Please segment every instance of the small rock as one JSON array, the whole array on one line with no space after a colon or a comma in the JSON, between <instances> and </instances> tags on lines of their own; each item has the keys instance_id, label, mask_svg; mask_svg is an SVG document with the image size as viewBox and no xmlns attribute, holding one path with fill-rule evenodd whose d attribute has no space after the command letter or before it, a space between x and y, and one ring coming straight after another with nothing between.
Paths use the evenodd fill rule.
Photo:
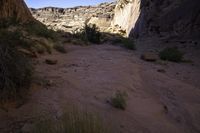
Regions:
<instances>
[{"instance_id":1,"label":"small rock","mask_svg":"<svg viewBox=\"0 0 200 133\"><path fill-rule=\"evenodd\" d=\"M164 73L165 73L167 72L163 69L158 69L157 72Z\"/></svg>"},{"instance_id":2,"label":"small rock","mask_svg":"<svg viewBox=\"0 0 200 133\"><path fill-rule=\"evenodd\" d=\"M146 52L148 53L144 53L141 57L141 59L145 60L146 61L155 61L159 59L158 55L152 52Z\"/></svg>"},{"instance_id":3,"label":"small rock","mask_svg":"<svg viewBox=\"0 0 200 133\"><path fill-rule=\"evenodd\" d=\"M169 112L168 108L165 104L163 107L166 114Z\"/></svg>"},{"instance_id":4,"label":"small rock","mask_svg":"<svg viewBox=\"0 0 200 133\"><path fill-rule=\"evenodd\" d=\"M47 59L45 60L46 64L53 65L57 64L59 62L56 60L51 59Z\"/></svg>"},{"instance_id":5,"label":"small rock","mask_svg":"<svg viewBox=\"0 0 200 133\"><path fill-rule=\"evenodd\" d=\"M47 80L46 85L47 86L52 86L53 85L53 81L51 80Z\"/></svg>"},{"instance_id":6,"label":"small rock","mask_svg":"<svg viewBox=\"0 0 200 133\"><path fill-rule=\"evenodd\" d=\"M106 103L110 103L109 104L112 102L108 99L107 98Z\"/></svg>"}]
</instances>

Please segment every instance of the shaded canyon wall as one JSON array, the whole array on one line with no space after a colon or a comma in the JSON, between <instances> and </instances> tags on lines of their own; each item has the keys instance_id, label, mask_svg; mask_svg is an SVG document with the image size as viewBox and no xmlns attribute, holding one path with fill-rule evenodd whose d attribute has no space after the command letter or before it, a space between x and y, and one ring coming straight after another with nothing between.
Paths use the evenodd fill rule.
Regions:
<instances>
[{"instance_id":1,"label":"shaded canyon wall","mask_svg":"<svg viewBox=\"0 0 200 133\"><path fill-rule=\"evenodd\" d=\"M34 20L34 19L31 14L28 8L23 0L0 0L0 20L4 20L10 18L14 19L21 22L25 22Z\"/></svg>"},{"instance_id":2,"label":"shaded canyon wall","mask_svg":"<svg viewBox=\"0 0 200 133\"><path fill-rule=\"evenodd\" d=\"M115 15L112 24L112 26L116 28L120 28L126 31L126 36L132 36L139 37L149 35L169 36L174 37L183 37L196 39L200 38L200 0L144 0L118 0L117 5L115 9Z\"/></svg>"}]
</instances>

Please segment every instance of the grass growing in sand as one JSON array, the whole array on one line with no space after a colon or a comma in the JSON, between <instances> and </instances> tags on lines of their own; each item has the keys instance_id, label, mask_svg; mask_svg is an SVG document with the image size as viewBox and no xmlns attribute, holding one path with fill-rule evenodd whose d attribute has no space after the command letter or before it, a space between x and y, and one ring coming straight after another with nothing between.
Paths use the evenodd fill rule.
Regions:
<instances>
[{"instance_id":1,"label":"grass growing in sand","mask_svg":"<svg viewBox=\"0 0 200 133\"><path fill-rule=\"evenodd\" d=\"M96 115L92 113L81 111L77 109L73 108L73 109L66 110L62 116L56 120L49 120L51 119L40 121L34 125L33 133L109 133L108 129L107 129L103 123L103 121Z\"/></svg>"},{"instance_id":2,"label":"grass growing in sand","mask_svg":"<svg viewBox=\"0 0 200 133\"><path fill-rule=\"evenodd\" d=\"M116 108L120 109L125 110L127 105L126 99L127 95L126 92L117 91L113 97L111 99L111 105Z\"/></svg>"}]
</instances>

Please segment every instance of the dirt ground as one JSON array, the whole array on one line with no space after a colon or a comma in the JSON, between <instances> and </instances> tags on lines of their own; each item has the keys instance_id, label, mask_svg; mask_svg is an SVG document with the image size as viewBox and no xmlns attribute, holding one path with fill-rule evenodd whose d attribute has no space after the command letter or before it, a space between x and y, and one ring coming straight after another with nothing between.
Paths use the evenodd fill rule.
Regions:
<instances>
[{"instance_id":1,"label":"dirt ground","mask_svg":"<svg viewBox=\"0 0 200 133\"><path fill-rule=\"evenodd\" d=\"M0 109L0 133L8 132L11 133L19 132L24 125L33 121L38 117L41 117L46 114L50 114L56 118L62 113L62 109L71 104L99 113L103 119L115 127L116 132L125 133L200 133L200 87L200 66L199 59L195 56L199 54L199 50L194 50L193 54L189 53L185 55L188 59L193 59L193 63L158 63L146 62L140 59L141 53L145 51L152 51L150 43L147 47L143 47L147 41L137 42L138 47L138 51L132 51L116 46L106 44L100 45L84 46L66 45L67 53L63 54L56 52L50 55L45 55L37 59L36 72L36 81L42 84L33 84L28 101L22 106L16 109L10 109L7 111ZM125 111L113 108L108 102L109 100L117 90L125 91L128 95L127 103L127 107ZM58 60L57 65L47 65L44 60L49 58ZM158 69L165 69L165 73L158 72Z\"/></svg>"}]
</instances>

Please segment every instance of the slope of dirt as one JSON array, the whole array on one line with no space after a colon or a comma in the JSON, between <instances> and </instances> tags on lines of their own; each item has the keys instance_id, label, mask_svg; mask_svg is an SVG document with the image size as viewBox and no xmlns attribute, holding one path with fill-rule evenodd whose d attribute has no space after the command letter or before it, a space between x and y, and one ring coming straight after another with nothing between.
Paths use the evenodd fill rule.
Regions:
<instances>
[{"instance_id":1,"label":"slope of dirt","mask_svg":"<svg viewBox=\"0 0 200 133\"><path fill-rule=\"evenodd\" d=\"M199 86L194 86L175 77L171 77L164 73L157 72L157 65L140 60L134 52L126 50L120 47L108 45L104 45L96 45L84 47L79 46L67 45L68 53L66 54L62 54L54 52L52 55L46 55L39 59L36 70L38 82L48 81L46 86L33 85L29 101L18 109L13 109L6 112L0 109L0 132L16 132L20 131L24 124L30 123L39 116L42 116L49 113L55 117L61 116L62 108L70 104L80 106L99 113L106 121L112 125L115 125L115 129L122 133L196 133L200 132L200 113L200 90ZM128 95L128 105L126 110L122 111L114 108L107 102L116 90L126 91ZM58 60L58 64L50 66L43 62L48 58L54 59ZM10 128L5 129L9 124ZM199 76L195 78L200 79Z\"/></svg>"}]
</instances>

